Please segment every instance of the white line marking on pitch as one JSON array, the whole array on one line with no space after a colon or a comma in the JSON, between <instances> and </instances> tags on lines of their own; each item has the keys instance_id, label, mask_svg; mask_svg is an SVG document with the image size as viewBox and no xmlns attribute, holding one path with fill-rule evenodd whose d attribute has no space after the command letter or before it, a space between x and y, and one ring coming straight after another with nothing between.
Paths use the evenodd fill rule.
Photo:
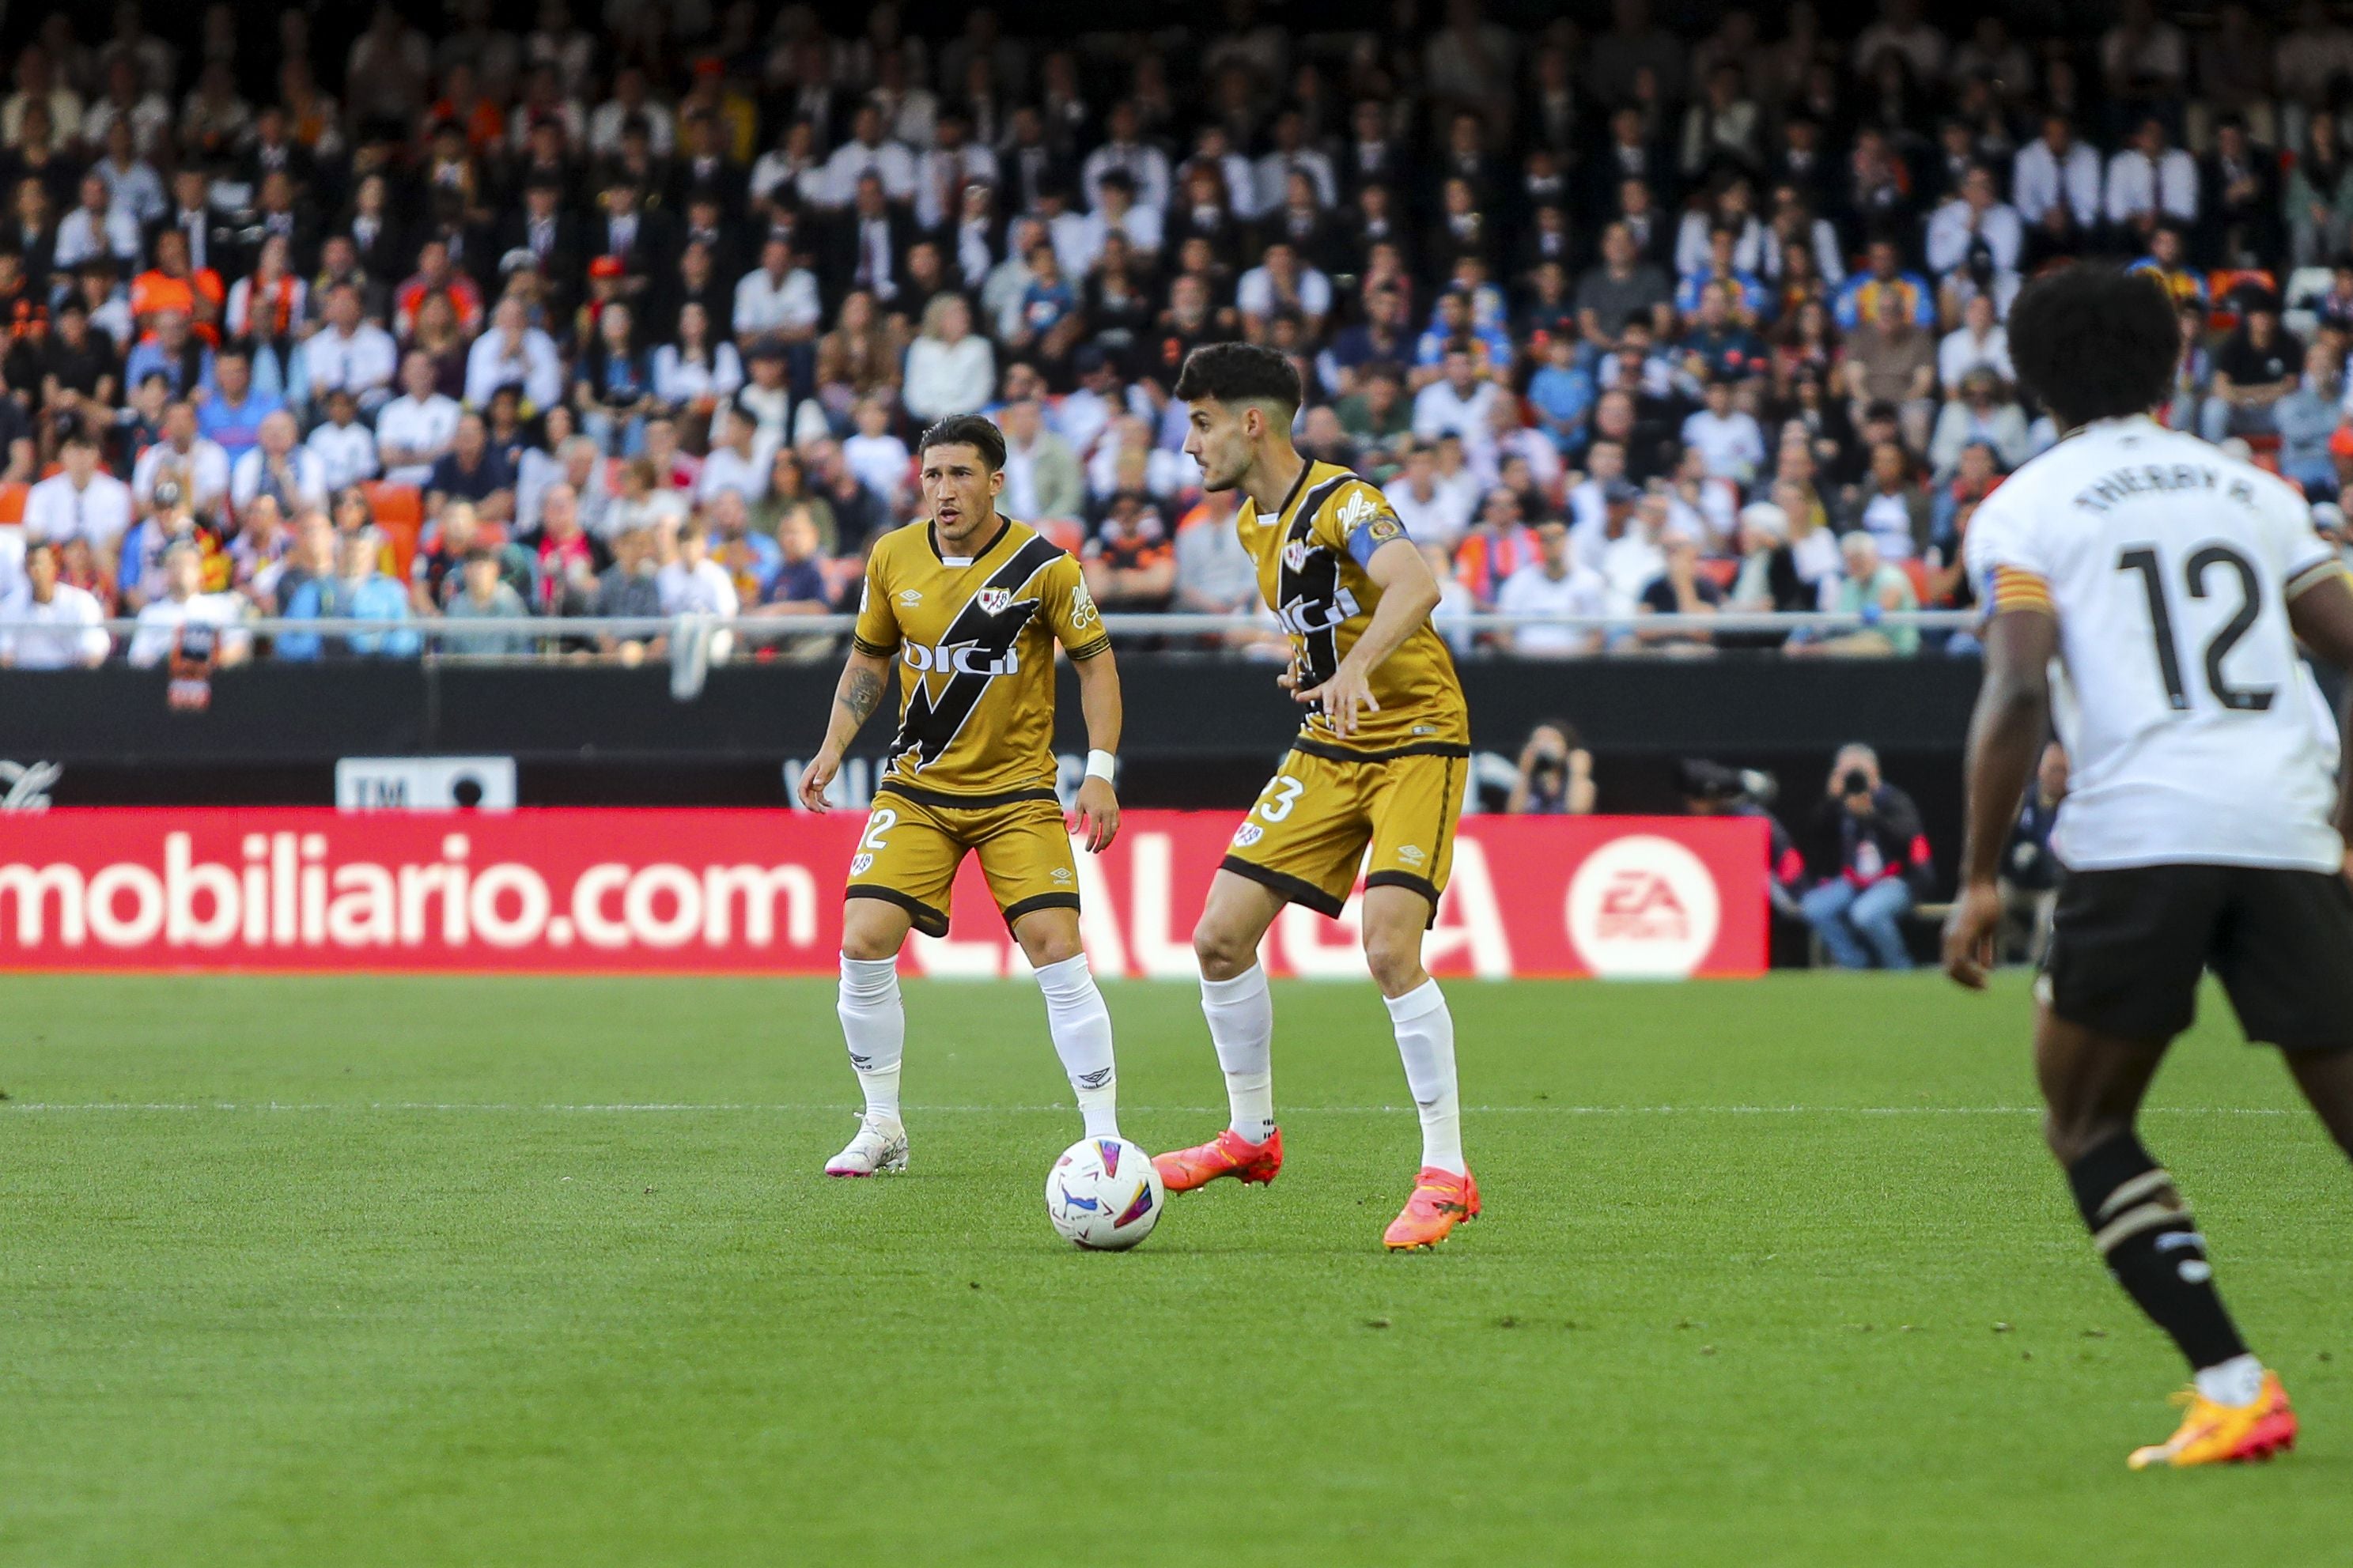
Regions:
<instances>
[{"instance_id":1,"label":"white line marking on pitch","mask_svg":"<svg viewBox=\"0 0 2353 1568\"><path fill-rule=\"evenodd\" d=\"M850 1105L739 1102L691 1103L317 1102L237 1101L191 1102L0 1102L0 1114L90 1111L150 1112L471 1112L586 1114L854 1113ZM2040 1116L2042 1108L2031 1106L1920 1106L1858 1107L1786 1105L1778 1106L1535 1105L1464 1107L1464 1115L1654 1116L1714 1115L1746 1116ZM1061 1114L1071 1109L1066 1104L995 1106L962 1105L906 1107L911 1114ZM2142 1114L2274 1117L2301 1113L2283 1107L2143 1107ZM1413 1108L1401 1106L1296 1106L1286 1108L1290 1115L1400 1113ZM1197 1106L1131 1106L1123 1108L1134 1114L1224 1115L1226 1108Z\"/></svg>"}]
</instances>

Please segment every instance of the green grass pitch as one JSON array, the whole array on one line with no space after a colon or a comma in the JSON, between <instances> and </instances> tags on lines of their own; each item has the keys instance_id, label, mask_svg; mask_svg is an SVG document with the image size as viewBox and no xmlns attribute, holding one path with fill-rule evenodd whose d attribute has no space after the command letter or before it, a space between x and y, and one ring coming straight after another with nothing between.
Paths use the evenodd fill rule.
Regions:
<instances>
[{"instance_id":1,"label":"green grass pitch","mask_svg":"<svg viewBox=\"0 0 2353 1568\"><path fill-rule=\"evenodd\" d=\"M2125 1452L2169 1431L2176 1359L2104 1279L2036 1137L2020 983L1973 1000L1928 977L1802 975L1677 987L1454 984L1468 1147L1489 1211L1437 1254L1388 1258L1377 1244L1419 1161L1415 1129L1380 1003L1367 986L1279 986L1276 1077L1291 1162L1275 1187L1181 1197L1139 1251L1083 1256L1057 1242L1041 1214L1044 1170L1078 1131L1029 985L909 985L910 1175L831 1184L817 1172L851 1130L851 1092L824 982L0 978L0 1563L10 1564L1170 1563L2295 1564L2343 1560L2353 1475L2352 1177L2268 1055L2236 1046L2218 998L2162 1079L2146 1134L2199 1205L2229 1300L2306 1415L2304 1447L2265 1468L2133 1476ZM1223 1097L1190 986L1111 986L1127 1132L1156 1149L1221 1126Z\"/></svg>"}]
</instances>

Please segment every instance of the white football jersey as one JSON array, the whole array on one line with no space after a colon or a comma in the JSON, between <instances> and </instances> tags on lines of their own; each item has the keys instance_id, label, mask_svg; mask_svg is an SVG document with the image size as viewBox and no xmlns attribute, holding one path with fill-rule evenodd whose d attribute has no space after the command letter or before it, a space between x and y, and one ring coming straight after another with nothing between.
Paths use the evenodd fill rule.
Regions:
<instances>
[{"instance_id":1,"label":"white football jersey","mask_svg":"<svg viewBox=\"0 0 2353 1568\"><path fill-rule=\"evenodd\" d=\"M2059 622L2059 658L2052 678L2054 723L2071 761L2071 784L2052 840L2063 864L2082 869L2192 862L2335 871L2343 865L2343 846L2332 825L2337 747L2335 725L2293 638L2285 605L2295 595L2342 567L2313 530L2308 505L2288 484L2198 439L2139 417L2096 422L2025 465L1978 508L1967 530L1967 564L1987 609L2046 608Z\"/></svg>"}]
</instances>

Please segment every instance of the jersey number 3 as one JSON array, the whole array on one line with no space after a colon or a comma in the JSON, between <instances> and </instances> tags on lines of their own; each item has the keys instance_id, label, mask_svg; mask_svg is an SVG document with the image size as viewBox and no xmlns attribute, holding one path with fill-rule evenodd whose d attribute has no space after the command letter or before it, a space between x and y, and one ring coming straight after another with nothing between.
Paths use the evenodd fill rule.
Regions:
<instances>
[{"instance_id":1,"label":"jersey number 3","mask_svg":"<svg viewBox=\"0 0 2353 1568\"><path fill-rule=\"evenodd\" d=\"M2227 567L2238 577L2240 606L2206 643L2202 661L2207 688L2226 710L2261 713L2272 708L2275 688L2235 688L2223 678L2222 662L2258 619L2260 583L2255 569L2245 557L2224 544L2207 544L2188 558L2183 570L2187 589L2192 598L2208 598L2207 580L2211 568ZM2156 549L2143 545L2121 552L2117 564L2119 572L2137 572L2143 576L2157 657L2171 709L2185 712L2190 706L2176 645L2170 604Z\"/></svg>"}]
</instances>

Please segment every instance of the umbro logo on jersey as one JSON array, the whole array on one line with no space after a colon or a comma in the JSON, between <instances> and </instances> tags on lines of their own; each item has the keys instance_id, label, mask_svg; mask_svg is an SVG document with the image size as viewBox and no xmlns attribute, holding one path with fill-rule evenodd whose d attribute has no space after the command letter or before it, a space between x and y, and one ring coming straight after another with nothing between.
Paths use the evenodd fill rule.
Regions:
<instances>
[{"instance_id":1,"label":"umbro logo on jersey","mask_svg":"<svg viewBox=\"0 0 2353 1568\"><path fill-rule=\"evenodd\" d=\"M975 601L983 613L991 616L1002 614L1012 602L1011 591L1000 588L985 588L976 593Z\"/></svg>"},{"instance_id":2,"label":"umbro logo on jersey","mask_svg":"<svg viewBox=\"0 0 2353 1568\"><path fill-rule=\"evenodd\" d=\"M1304 541L1294 539L1285 542L1281 555L1286 566L1294 573L1303 569L1308 554L1308 548Z\"/></svg>"},{"instance_id":3,"label":"umbro logo on jersey","mask_svg":"<svg viewBox=\"0 0 2353 1568\"><path fill-rule=\"evenodd\" d=\"M902 605L911 606L920 604L923 597L922 590L910 589L902 591L898 596Z\"/></svg>"},{"instance_id":4,"label":"umbro logo on jersey","mask_svg":"<svg viewBox=\"0 0 2353 1568\"><path fill-rule=\"evenodd\" d=\"M1397 853L1399 859L1409 865L1420 865L1426 858L1426 853L1419 846L1407 845L1399 847Z\"/></svg>"},{"instance_id":5,"label":"umbro logo on jersey","mask_svg":"<svg viewBox=\"0 0 2353 1568\"><path fill-rule=\"evenodd\" d=\"M1365 493L1359 492L1352 497L1337 514L1335 521L1344 531L1372 516L1379 510L1378 505Z\"/></svg>"}]
</instances>

